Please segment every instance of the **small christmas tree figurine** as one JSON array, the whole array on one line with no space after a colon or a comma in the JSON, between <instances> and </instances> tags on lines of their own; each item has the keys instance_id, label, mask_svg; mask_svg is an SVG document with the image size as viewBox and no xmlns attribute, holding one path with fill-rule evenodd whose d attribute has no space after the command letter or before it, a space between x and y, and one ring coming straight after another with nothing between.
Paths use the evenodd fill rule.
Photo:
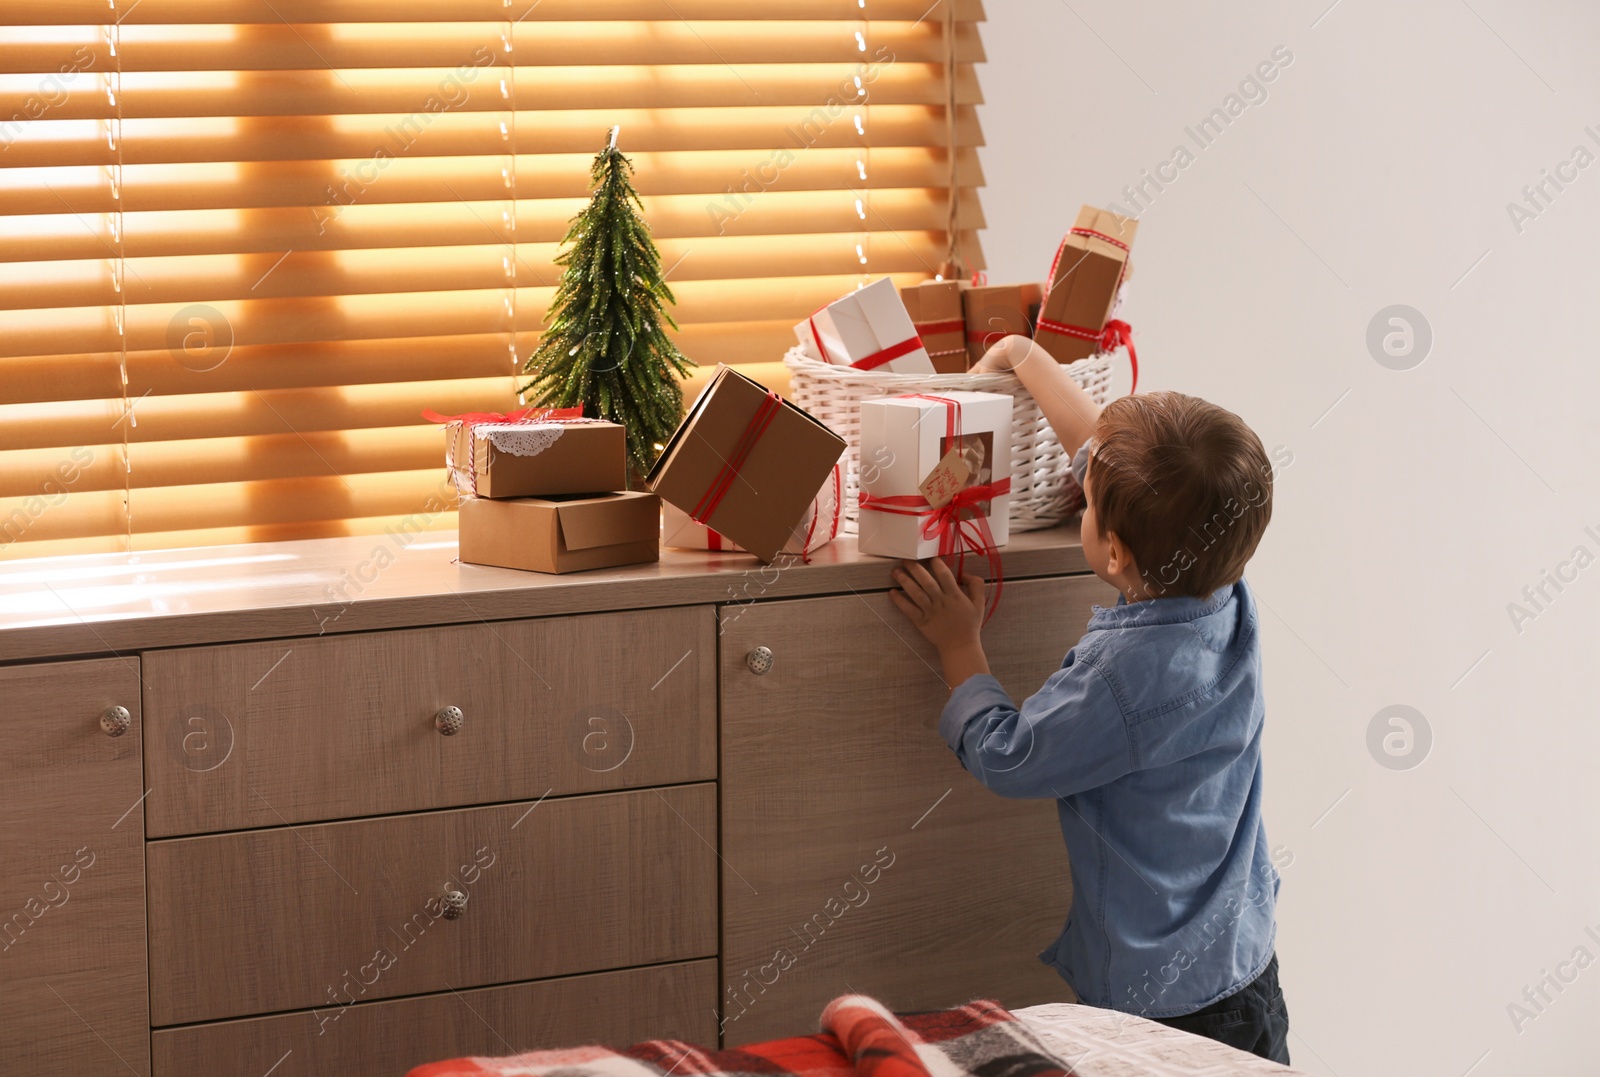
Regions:
<instances>
[{"instance_id":1,"label":"small christmas tree figurine","mask_svg":"<svg viewBox=\"0 0 1600 1077\"><path fill-rule=\"evenodd\" d=\"M569 247L555 260L563 269L548 317L548 330L522 370L534 376L521 390L541 405L559 407L584 406L586 414L626 425L630 469L637 480L647 472L658 450L677 427L684 407L679 379L691 366L665 331L677 328L663 304L676 302L662 275L659 255L642 215L643 205L631 182L632 164L616 147L617 128L612 128L608 145L596 156L591 173L595 188L589 204L574 218L563 241Z\"/></svg>"}]
</instances>

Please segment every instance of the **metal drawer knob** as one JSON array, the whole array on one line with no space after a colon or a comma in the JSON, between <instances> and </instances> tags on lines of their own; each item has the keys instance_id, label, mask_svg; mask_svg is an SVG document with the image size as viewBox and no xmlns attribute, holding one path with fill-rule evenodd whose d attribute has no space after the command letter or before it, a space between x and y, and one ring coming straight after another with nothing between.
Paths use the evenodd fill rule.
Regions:
<instances>
[{"instance_id":1,"label":"metal drawer knob","mask_svg":"<svg viewBox=\"0 0 1600 1077\"><path fill-rule=\"evenodd\" d=\"M447 920L458 920L464 913L468 899L467 894L454 890L446 890L441 899L441 917Z\"/></svg>"},{"instance_id":2,"label":"metal drawer knob","mask_svg":"<svg viewBox=\"0 0 1600 1077\"><path fill-rule=\"evenodd\" d=\"M745 661L748 669L755 675L763 675L771 670L773 663L773 653L767 646L759 646L747 653Z\"/></svg>"},{"instance_id":3,"label":"metal drawer knob","mask_svg":"<svg viewBox=\"0 0 1600 1077\"><path fill-rule=\"evenodd\" d=\"M435 716L434 723L437 731L444 736L453 736L460 732L464 725L464 715L460 708L453 706L447 706L438 711Z\"/></svg>"},{"instance_id":4,"label":"metal drawer knob","mask_svg":"<svg viewBox=\"0 0 1600 1077\"><path fill-rule=\"evenodd\" d=\"M131 713L123 706L113 706L106 709L100 717L99 722L101 728L105 734L111 737L119 737L125 734L131 726Z\"/></svg>"}]
</instances>

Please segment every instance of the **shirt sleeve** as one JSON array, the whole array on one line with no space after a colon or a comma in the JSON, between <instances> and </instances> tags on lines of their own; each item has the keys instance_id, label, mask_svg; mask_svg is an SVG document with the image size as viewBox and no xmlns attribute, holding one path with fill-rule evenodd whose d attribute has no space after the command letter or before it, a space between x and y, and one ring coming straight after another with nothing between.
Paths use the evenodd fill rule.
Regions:
<instances>
[{"instance_id":1,"label":"shirt sleeve","mask_svg":"<svg viewBox=\"0 0 1600 1077\"><path fill-rule=\"evenodd\" d=\"M940 717L940 733L966 769L991 790L1003 796L1019 798L1061 798L1106 784L1134 770L1130 737L1121 709L1101 673L1069 654L1065 663L1019 710L991 675L973 676L954 690Z\"/></svg>"},{"instance_id":2,"label":"shirt sleeve","mask_svg":"<svg viewBox=\"0 0 1600 1077\"><path fill-rule=\"evenodd\" d=\"M1071 473L1082 489L1089 459L1090 441L1086 441L1076 452L1070 464Z\"/></svg>"}]
</instances>

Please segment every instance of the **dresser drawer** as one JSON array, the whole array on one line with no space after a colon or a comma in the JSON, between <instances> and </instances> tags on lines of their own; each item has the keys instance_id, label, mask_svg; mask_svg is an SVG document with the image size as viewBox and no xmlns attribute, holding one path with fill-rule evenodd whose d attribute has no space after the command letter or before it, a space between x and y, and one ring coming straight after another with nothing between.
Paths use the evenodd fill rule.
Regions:
<instances>
[{"instance_id":1,"label":"dresser drawer","mask_svg":"<svg viewBox=\"0 0 1600 1077\"><path fill-rule=\"evenodd\" d=\"M0 848L0 1073L47 1077L100 1073L148 1074L148 1015L146 1001L144 844L138 803L143 792L140 759L139 663L136 657L0 667L0 784L5 806ZM101 722L113 707L126 711L127 726Z\"/></svg>"},{"instance_id":2,"label":"dresser drawer","mask_svg":"<svg viewBox=\"0 0 1600 1077\"><path fill-rule=\"evenodd\" d=\"M417 1065L456 1057L497 1055L594 1043L621 1048L648 1039L677 1039L699 1044L716 1044L718 994L716 960L701 961L454 992L360 1005L154 1031L151 1038L155 1077L261 1077L270 1070L272 1077L398 1077Z\"/></svg>"},{"instance_id":3,"label":"dresser drawer","mask_svg":"<svg viewBox=\"0 0 1600 1077\"><path fill-rule=\"evenodd\" d=\"M155 837L222 831L713 779L716 775L715 628L710 607L684 607L150 652L144 656L148 836ZM459 709L463 721L455 735L441 734L435 716L449 706Z\"/></svg>"},{"instance_id":4,"label":"dresser drawer","mask_svg":"<svg viewBox=\"0 0 1600 1077\"><path fill-rule=\"evenodd\" d=\"M340 1008L376 999L712 956L717 952L716 785L698 784L308 826L150 842L147 847L151 1019L158 1026L309 1008ZM440 899L448 890L467 895L461 916L448 919Z\"/></svg>"}]
</instances>

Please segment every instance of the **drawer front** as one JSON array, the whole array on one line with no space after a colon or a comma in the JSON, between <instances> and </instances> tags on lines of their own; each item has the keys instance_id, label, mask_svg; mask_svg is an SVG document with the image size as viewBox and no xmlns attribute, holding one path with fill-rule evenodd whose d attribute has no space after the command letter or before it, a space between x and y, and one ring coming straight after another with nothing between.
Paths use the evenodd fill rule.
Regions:
<instances>
[{"instance_id":1,"label":"drawer front","mask_svg":"<svg viewBox=\"0 0 1600 1077\"><path fill-rule=\"evenodd\" d=\"M173 650L146 654L147 832L152 838L289 824L713 779L716 775L715 628L710 607L687 607ZM461 710L462 727L449 737L438 730L435 715L448 706Z\"/></svg>"},{"instance_id":2,"label":"drawer front","mask_svg":"<svg viewBox=\"0 0 1600 1077\"><path fill-rule=\"evenodd\" d=\"M0 669L0 785L5 801L5 822L0 837L0 1071L35 1076L149 1072L144 900L145 896L140 719L138 659L128 658L18 666ZM126 708L131 722L120 736L109 736L99 723L108 707Z\"/></svg>"},{"instance_id":3,"label":"drawer front","mask_svg":"<svg viewBox=\"0 0 1600 1077\"><path fill-rule=\"evenodd\" d=\"M310 1008L340 1008L377 999L713 956L717 951L716 796L711 783L309 826L151 842L148 846L151 1022L159 1026ZM440 898L448 889L467 895L465 910L455 920L445 917Z\"/></svg>"},{"instance_id":4,"label":"drawer front","mask_svg":"<svg viewBox=\"0 0 1600 1077\"><path fill-rule=\"evenodd\" d=\"M846 983L900 1012L944 1008L981 996L1014 1008L1068 997L1066 984L1034 956L1058 936L1071 904L1070 869L1053 801L1002 799L965 772L935 728L948 695L936 651L908 627L885 593L764 603L728 612L722 647L724 882L722 957L726 974L725 1036L730 1046L788 1034L811 1019ZM1017 701L1036 691L1079 637L1095 603L1110 603L1116 592L1095 577L1011 581L983 637L997 678ZM775 654L770 673L755 676L743 656L760 645Z\"/></svg>"},{"instance_id":5,"label":"drawer front","mask_svg":"<svg viewBox=\"0 0 1600 1077\"><path fill-rule=\"evenodd\" d=\"M701 961L446 993L370 1004L156 1031L151 1037L155 1077L261 1077L270 1070L273 1077L398 1077L419 1064L457 1057L499 1055L593 1043L621 1047L649 1039L678 1039L693 1043L716 1044L716 960Z\"/></svg>"}]
</instances>

